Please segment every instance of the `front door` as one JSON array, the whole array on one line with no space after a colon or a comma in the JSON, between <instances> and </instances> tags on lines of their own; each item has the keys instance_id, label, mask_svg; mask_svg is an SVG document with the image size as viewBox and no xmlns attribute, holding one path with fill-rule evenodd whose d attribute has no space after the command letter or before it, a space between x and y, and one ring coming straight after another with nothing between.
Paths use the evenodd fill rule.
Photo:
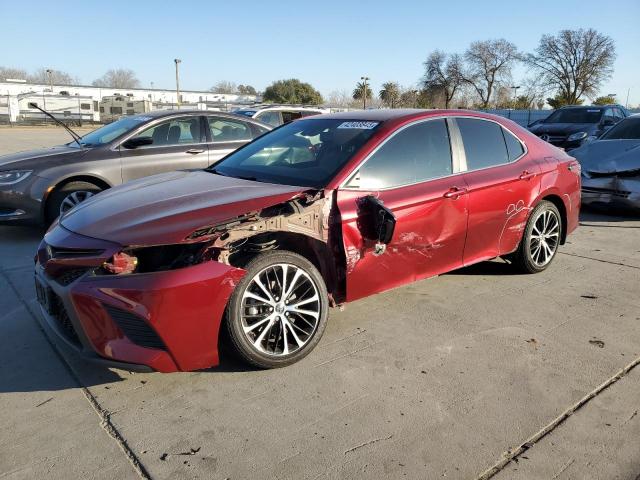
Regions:
<instances>
[{"instance_id":1,"label":"front door","mask_svg":"<svg viewBox=\"0 0 640 480\"><path fill-rule=\"evenodd\" d=\"M202 126L202 117L198 115L176 117L159 122L143 130L134 137L150 138L152 143L129 150L120 144L120 152L123 182L155 174L177 170L206 168L208 164L208 147Z\"/></svg>"},{"instance_id":2,"label":"front door","mask_svg":"<svg viewBox=\"0 0 640 480\"><path fill-rule=\"evenodd\" d=\"M211 115L206 117L206 121L208 141L208 164L213 165L230 153L253 139L254 135L250 125L246 122L230 118Z\"/></svg>"},{"instance_id":3,"label":"front door","mask_svg":"<svg viewBox=\"0 0 640 480\"><path fill-rule=\"evenodd\" d=\"M461 267L467 220L467 200L464 182L451 149L447 125L443 118L418 122L399 129L360 166L343 188L337 192L337 206L340 216L346 261L346 300L350 301L416 280ZM391 240L382 253L375 241L368 239L364 232L369 226L363 224L365 218L362 211L363 199L371 194L381 201L396 217L395 231Z\"/></svg>"},{"instance_id":4,"label":"front door","mask_svg":"<svg viewBox=\"0 0 640 480\"><path fill-rule=\"evenodd\" d=\"M521 238L531 209L540 189L540 168L538 163L526 153L524 146L512 133L495 122L483 119L466 117L455 119L464 146L466 170L464 177L468 190L468 203L469 215L466 242L464 252L464 264L467 265L512 252L517 246Z\"/></svg>"}]
</instances>

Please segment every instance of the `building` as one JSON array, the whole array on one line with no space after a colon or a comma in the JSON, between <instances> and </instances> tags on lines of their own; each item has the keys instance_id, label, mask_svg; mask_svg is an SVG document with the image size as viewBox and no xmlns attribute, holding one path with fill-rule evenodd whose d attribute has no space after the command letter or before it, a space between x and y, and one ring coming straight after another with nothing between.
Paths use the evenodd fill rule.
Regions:
<instances>
[{"instance_id":1,"label":"building","mask_svg":"<svg viewBox=\"0 0 640 480\"><path fill-rule=\"evenodd\" d=\"M111 106L117 111L121 106L123 115L138 113L138 110L146 111L159 109L178 108L178 100L175 90L133 88L125 89L79 85L54 85L29 83L25 81L7 79L0 82L0 122L21 122L45 117L42 113L34 109L29 108L28 104L34 102L60 119L94 121L113 121L117 115L111 113ZM224 94L203 91L180 91L180 106L205 110L230 110L239 106L250 105L260 100L256 95ZM100 108L108 103L109 110L101 112ZM115 98L121 98L123 105L117 105ZM105 118L101 118L101 113L105 113ZM132 108L135 113L128 113ZM128 107L132 102L134 107Z\"/></svg>"}]
</instances>

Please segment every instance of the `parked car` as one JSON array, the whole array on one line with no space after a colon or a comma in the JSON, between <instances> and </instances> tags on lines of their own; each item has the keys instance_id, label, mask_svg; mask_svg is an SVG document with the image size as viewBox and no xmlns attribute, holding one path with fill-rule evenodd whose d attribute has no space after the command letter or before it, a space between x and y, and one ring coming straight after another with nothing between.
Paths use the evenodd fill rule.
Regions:
<instances>
[{"instance_id":1,"label":"parked car","mask_svg":"<svg viewBox=\"0 0 640 480\"><path fill-rule=\"evenodd\" d=\"M629 115L625 108L619 105L608 105L604 106L569 106L558 109L552 113L545 119L530 125L530 131L544 140L558 147L568 150L579 147L588 139L597 137L621 120Z\"/></svg>"},{"instance_id":2,"label":"parked car","mask_svg":"<svg viewBox=\"0 0 640 480\"><path fill-rule=\"evenodd\" d=\"M270 105L266 106L259 106L251 108L236 110L235 113L254 118L275 127L282 125L301 118L320 114L329 113L329 109L317 107L278 105Z\"/></svg>"},{"instance_id":3,"label":"parked car","mask_svg":"<svg viewBox=\"0 0 640 480\"><path fill-rule=\"evenodd\" d=\"M582 164L582 203L597 206L612 206L640 211L640 115L633 115L623 120L606 132L596 140L570 152Z\"/></svg>"},{"instance_id":4,"label":"parked car","mask_svg":"<svg viewBox=\"0 0 640 480\"><path fill-rule=\"evenodd\" d=\"M300 360L316 346L326 326L328 307L349 302L421 279L503 255L516 267L532 274L546 269L567 237L577 226L580 200L580 165L572 158L507 119L476 112L396 109L338 113L299 120L281 127L240 148L213 167L199 171L166 173L134 181L99 194L63 215L45 236L37 251L36 286L45 324L77 351L128 370L149 368L165 372L206 368L217 364L221 327L227 331L230 343L246 361L261 368L280 367Z\"/></svg>"},{"instance_id":5,"label":"parked car","mask_svg":"<svg viewBox=\"0 0 640 480\"><path fill-rule=\"evenodd\" d=\"M213 164L232 151L273 128L256 120L237 115L218 112L212 113L200 111L156 111L134 116L128 116L94 131L65 145L0 156L0 224L48 224L61 214L99 192L128 181L158 173L181 169L201 169Z\"/></svg>"}]
</instances>

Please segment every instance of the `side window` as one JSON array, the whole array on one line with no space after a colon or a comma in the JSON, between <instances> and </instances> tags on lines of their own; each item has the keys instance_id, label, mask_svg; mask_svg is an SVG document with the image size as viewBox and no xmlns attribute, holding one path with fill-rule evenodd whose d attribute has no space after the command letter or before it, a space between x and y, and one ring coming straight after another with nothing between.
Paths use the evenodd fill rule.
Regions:
<instances>
[{"instance_id":1,"label":"side window","mask_svg":"<svg viewBox=\"0 0 640 480\"><path fill-rule=\"evenodd\" d=\"M512 162L518 158L524 153L524 149L521 142L511 133L502 127L502 131L506 145L509 159L509 162Z\"/></svg>"},{"instance_id":2,"label":"side window","mask_svg":"<svg viewBox=\"0 0 640 480\"><path fill-rule=\"evenodd\" d=\"M264 134L268 132L270 130L262 126L253 123L249 125L251 125L253 132L253 138L255 138Z\"/></svg>"},{"instance_id":3,"label":"side window","mask_svg":"<svg viewBox=\"0 0 640 480\"><path fill-rule=\"evenodd\" d=\"M214 142L221 142L244 141L250 140L253 138L249 126L244 122L232 119L211 116L207 117L213 143Z\"/></svg>"},{"instance_id":4,"label":"side window","mask_svg":"<svg viewBox=\"0 0 640 480\"><path fill-rule=\"evenodd\" d=\"M423 122L406 128L393 136L372 155L359 170L358 174L350 181L349 186L367 189L377 189L395 187L441 177L452 173L452 158L448 131L445 121L440 119Z\"/></svg>"},{"instance_id":5,"label":"side window","mask_svg":"<svg viewBox=\"0 0 640 480\"><path fill-rule=\"evenodd\" d=\"M300 112L290 111L282 111L281 114L282 114L283 124L285 124L302 117L302 115Z\"/></svg>"},{"instance_id":6,"label":"side window","mask_svg":"<svg viewBox=\"0 0 640 480\"><path fill-rule=\"evenodd\" d=\"M152 144L148 147L201 143L201 125L199 116L187 117L174 119L160 123L141 132L135 137L147 137L153 140Z\"/></svg>"},{"instance_id":7,"label":"side window","mask_svg":"<svg viewBox=\"0 0 640 480\"><path fill-rule=\"evenodd\" d=\"M256 116L257 119L263 122L274 126L278 126L282 124L282 121L280 116L280 112L276 111L266 111L261 113Z\"/></svg>"},{"instance_id":8,"label":"side window","mask_svg":"<svg viewBox=\"0 0 640 480\"><path fill-rule=\"evenodd\" d=\"M603 123L608 122L614 122L614 123L618 120L614 118L613 108L606 108L604 112L602 117L602 121Z\"/></svg>"},{"instance_id":9,"label":"side window","mask_svg":"<svg viewBox=\"0 0 640 480\"><path fill-rule=\"evenodd\" d=\"M625 118L624 114L620 108L614 108L614 115L616 119L616 121L623 120L621 119Z\"/></svg>"},{"instance_id":10,"label":"side window","mask_svg":"<svg viewBox=\"0 0 640 480\"><path fill-rule=\"evenodd\" d=\"M470 171L508 163L509 161L505 139L502 133L502 127L495 122L478 119L466 118L455 118L462 137L466 157L467 169Z\"/></svg>"}]
</instances>

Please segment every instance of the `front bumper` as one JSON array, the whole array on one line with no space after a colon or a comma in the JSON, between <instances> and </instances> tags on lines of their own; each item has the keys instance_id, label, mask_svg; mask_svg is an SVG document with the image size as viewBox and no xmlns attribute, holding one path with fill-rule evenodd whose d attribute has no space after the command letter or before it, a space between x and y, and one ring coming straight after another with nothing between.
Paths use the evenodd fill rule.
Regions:
<instances>
[{"instance_id":1,"label":"front bumper","mask_svg":"<svg viewBox=\"0 0 640 480\"><path fill-rule=\"evenodd\" d=\"M185 371L207 368L218 364L218 334L228 299L238 281L244 274L243 270L212 261L180 269L153 273L122 275L93 275L95 263L105 261L121 247L71 233L58 226L48 233L39 249L35 270L37 290L42 289L51 297L43 303L43 322L49 331L53 333L69 348L89 359L127 370L154 370L162 372ZM68 252L70 247L87 250L91 248L101 252L94 258L70 259ZM66 249L65 258L47 258L47 246ZM78 262L93 265L79 268Z\"/></svg>"},{"instance_id":2,"label":"front bumper","mask_svg":"<svg viewBox=\"0 0 640 480\"><path fill-rule=\"evenodd\" d=\"M596 206L605 206L636 211L640 210L640 177L632 177L605 176L593 178L582 178L582 203L586 205Z\"/></svg>"},{"instance_id":3,"label":"front bumper","mask_svg":"<svg viewBox=\"0 0 640 480\"><path fill-rule=\"evenodd\" d=\"M43 222L43 200L51 181L49 180L32 175L23 181L13 185L0 185L0 225L41 225Z\"/></svg>"}]
</instances>

